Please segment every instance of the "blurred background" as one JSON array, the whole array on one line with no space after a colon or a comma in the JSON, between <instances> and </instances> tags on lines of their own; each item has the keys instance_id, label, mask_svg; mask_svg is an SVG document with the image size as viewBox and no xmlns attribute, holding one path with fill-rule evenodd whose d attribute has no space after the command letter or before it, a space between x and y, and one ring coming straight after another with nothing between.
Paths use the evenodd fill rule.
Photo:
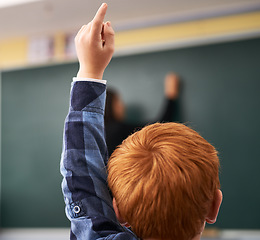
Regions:
<instances>
[{"instance_id":1,"label":"blurred background","mask_svg":"<svg viewBox=\"0 0 260 240\"><path fill-rule=\"evenodd\" d=\"M127 109L127 122L148 121L157 117L164 105L164 78L167 73L172 72L178 74L180 81L180 89L178 103L182 121L191 126L217 148L221 163L220 178L224 197L217 224L207 227L204 239L260 239L259 203L260 199L260 176L258 172L260 168L259 148L260 120L260 0L142 0L108 0L108 9L106 20L111 21L116 33L116 50L113 58L103 77L108 80L108 86L118 91ZM39 239L68 239L69 223L65 216L63 199L60 186L62 178L59 172L59 166L62 143L63 122L68 109L70 84L78 69L73 39L82 25L89 22L102 2L98 0L10 0L6 1L0 0L0 78L1 110L0 121L1 125L0 192L0 240Z\"/></svg>"}]
</instances>

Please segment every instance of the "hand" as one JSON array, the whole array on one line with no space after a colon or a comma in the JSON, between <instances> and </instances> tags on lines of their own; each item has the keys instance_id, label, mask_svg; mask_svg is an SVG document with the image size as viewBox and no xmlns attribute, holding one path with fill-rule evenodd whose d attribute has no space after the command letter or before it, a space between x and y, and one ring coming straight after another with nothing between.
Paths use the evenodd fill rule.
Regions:
<instances>
[{"instance_id":1,"label":"hand","mask_svg":"<svg viewBox=\"0 0 260 240\"><path fill-rule=\"evenodd\" d=\"M170 73L166 75L165 80L164 87L165 91L165 95L167 99L173 100L177 99L179 94L179 78L176 74L172 73Z\"/></svg>"},{"instance_id":2,"label":"hand","mask_svg":"<svg viewBox=\"0 0 260 240\"><path fill-rule=\"evenodd\" d=\"M78 77L102 79L104 71L111 59L114 51L114 31L112 27L110 22L103 23L107 8L107 4L103 3L97 12L95 16L91 22L86 25L82 26L82 27L75 38L75 42L77 54L80 66L77 76Z\"/></svg>"}]
</instances>

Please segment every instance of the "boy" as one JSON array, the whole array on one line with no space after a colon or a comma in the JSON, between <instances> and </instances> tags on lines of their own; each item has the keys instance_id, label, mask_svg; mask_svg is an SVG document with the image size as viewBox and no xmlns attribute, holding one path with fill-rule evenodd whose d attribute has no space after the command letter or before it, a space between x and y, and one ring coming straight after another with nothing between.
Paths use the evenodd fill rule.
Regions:
<instances>
[{"instance_id":1,"label":"boy","mask_svg":"<svg viewBox=\"0 0 260 240\"><path fill-rule=\"evenodd\" d=\"M70 108L65 123L61 168L61 172L64 177L62 186L66 207L66 213L71 222L71 239L111 239L115 240L158 239L199 240L206 222L215 223L222 197L219 187L218 171L219 163L215 149L197 133L184 125L174 123L154 124L146 127L127 138L122 144L111 156L108 166L108 183L114 197L112 201L107 184L107 174L106 170L107 152L104 136L104 110L106 90L106 81L102 80L104 70L111 59L114 49L114 32L109 22L103 23L107 7L106 3L101 5L93 20L87 25L82 27L75 39L76 48L80 65L78 74L72 83ZM129 230L130 225L133 231Z\"/></svg>"}]
</instances>

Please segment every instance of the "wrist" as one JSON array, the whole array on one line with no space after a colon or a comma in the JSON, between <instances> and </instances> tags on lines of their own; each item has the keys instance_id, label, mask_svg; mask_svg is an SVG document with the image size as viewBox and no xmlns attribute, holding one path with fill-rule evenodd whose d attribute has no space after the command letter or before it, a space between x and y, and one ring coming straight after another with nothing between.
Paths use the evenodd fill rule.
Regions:
<instances>
[{"instance_id":1,"label":"wrist","mask_svg":"<svg viewBox=\"0 0 260 240\"><path fill-rule=\"evenodd\" d=\"M92 71L85 69L80 68L77 74L77 77L80 78L85 78L100 79L102 80L103 78L103 71Z\"/></svg>"}]
</instances>

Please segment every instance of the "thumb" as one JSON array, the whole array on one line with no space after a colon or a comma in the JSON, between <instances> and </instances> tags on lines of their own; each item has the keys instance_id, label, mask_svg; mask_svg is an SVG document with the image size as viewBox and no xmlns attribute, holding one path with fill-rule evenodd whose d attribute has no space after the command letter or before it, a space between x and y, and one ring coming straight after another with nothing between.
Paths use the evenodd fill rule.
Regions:
<instances>
[{"instance_id":1,"label":"thumb","mask_svg":"<svg viewBox=\"0 0 260 240\"><path fill-rule=\"evenodd\" d=\"M106 48L112 51L114 51L114 36L115 34L110 22L109 21L104 24L104 30L103 35L104 33L103 37L105 41L104 48Z\"/></svg>"}]
</instances>

